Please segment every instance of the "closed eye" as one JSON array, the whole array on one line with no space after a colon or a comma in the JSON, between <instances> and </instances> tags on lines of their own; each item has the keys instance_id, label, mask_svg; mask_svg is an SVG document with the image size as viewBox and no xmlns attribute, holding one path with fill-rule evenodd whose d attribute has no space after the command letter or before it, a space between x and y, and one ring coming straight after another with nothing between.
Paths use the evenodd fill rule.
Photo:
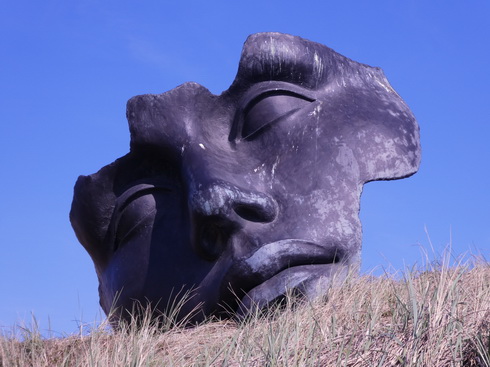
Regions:
<instances>
[{"instance_id":1,"label":"closed eye","mask_svg":"<svg viewBox=\"0 0 490 367\"><path fill-rule=\"evenodd\" d=\"M291 91L285 90L271 90L263 93L250 101L243 110L241 129L241 138L247 140L251 140L263 131L282 119L284 119L314 101L313 99Z\"/></svg>"},{"instance_id":2,"label":"closed eye","mask_svg":"<svg viewBox=\"0 0 490 367\"><path fill-rule=\"evenodd\" d=\"M162 195L172 193L172 189L168 187L157 186L152 184L138 184L125 191L116 201L116 205L111 222L109 230L113 251L115 251L129 238L139 230L147 225L151 224L157 210L157 206L156 198Z\"/></svg>"}]
</instances>

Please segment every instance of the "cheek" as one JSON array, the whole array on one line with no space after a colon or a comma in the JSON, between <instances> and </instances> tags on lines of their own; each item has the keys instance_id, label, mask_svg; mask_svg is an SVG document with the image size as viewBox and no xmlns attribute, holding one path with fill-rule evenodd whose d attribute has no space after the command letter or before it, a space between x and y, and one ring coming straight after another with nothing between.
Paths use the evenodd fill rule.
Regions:
<instances>
[{"instance_id":1,"label":"cheek","mask_svg":"<svg viewBox=\"0 0 490 367\"><path fill-rule=\"evenodd\" d=\"M176 296L177 293L198 287L200 283L211 269L214 263L201 258L195 252L191 243L191 233L189 220L186 216L174 217L163 216L156 219L152 239L152 243L145 282L145 297L156 302L161 300L165 302L172 296Z\"/></svg>"},{"instance_id":2,"label":"cheek","mask_svg":"<svg viewBox=\"0 0 490 367\"><path fill-rule=\"evenodd\" d=\"M116 251L107 267L101 275L101 286L106 298L110 299L112 304L116 299L119 304L125 304L131 300L140 298L144 288L149 267L151 242L151 226L147 226L134 235L129 239Z\"/></svg>"},{"instance_id":3,"label":"cheek","mask_svg":"<svg viewBox=\"0 0 490 367\"><path fill-rule=\"evenodd\" d=\"M101 275L101 289L105 299L112 303L117 300L118 304L127 306L135 299L144 300L148 281L151 277L154 252L153 248L159 248L165 251L175 243L175 239L170 236L159 236L162 232L167 233L174 229L174 223L168 221L172 214L169 208L173 206L172 196L165 192L142 195L133 200L122 208L114 220L114 226L113 235L110 241L114 251L108 265ZM162 269L166 268L165 264L160 262L166 257L160 256L158 260Z\"/></svg>"},{"instance_id":4,"label":"cheek","mask_svg":"<svg viewBox=\"0 0 490 367\"><path fill-rule=\"evenodd\" d=\"M282 197L281 201L285 203L282 207L283 222L290 224L290 227L294 228L297 236L302 237L322 243L327 242L336 242L340 241L348 246L357 246L360 242L361 230L361 226L359 218L359 193L360 191L358 187L350 187L348 191L340 193L336 191L325 189L316 189L305 195L291 194Z\"/></svg>"},{"instance_id":5,"label":"cheek","mask_svg":"<svg viewBox=\"0 0 490 367\"><path fill-rule=\"evenodd\" d=\"M141 197L130 204L123 213L120 220L121 228L117 233L121 241L106 270L103 274L103 281L108 295L114 299L119 294L120 305L130 308L132 300L149 301L155 304L163 301L165 305L171 297L175 297L180 292L197 287L209 271L213 264L198 257L191 245L189 214L178 195L162 193Z\"/></svg>"}]
</instances>

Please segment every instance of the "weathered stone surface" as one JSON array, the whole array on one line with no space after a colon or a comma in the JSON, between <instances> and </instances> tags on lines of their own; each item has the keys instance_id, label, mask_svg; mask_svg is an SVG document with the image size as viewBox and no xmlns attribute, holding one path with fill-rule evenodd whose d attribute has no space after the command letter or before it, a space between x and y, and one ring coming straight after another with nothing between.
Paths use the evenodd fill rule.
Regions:
<instances>
[{"instance_id":1,"label":"weathered stone surface","mask_svg":"<svg viewBox=\"0 0 490 367\"><path fill-rule=\"evenodd\" d=\"M175 296L193 288L193 295L181 315L198 305L203 304L195 319L227 309L245 313L255 304L262 306L282 297L286 289L298 290L308 297L315 297L326 292L333 276L360 264L361 226L358 214L363 184L369 181L404 178L416 172L420 159L419 130L411 111L390 85L380 69L357 63L320 44L285 34L264 33L250 36L244 46L236 78L229 89L217 97L197 83L186 83L164 94L135 96L127 102L127 114L131 135L131 152L92 175L80 177L77 182L70 218L78 238L93 259L100 284L101 306L107 313L112 305L131 310L134 301L149 303L163 311Z\"/></svg>"}]
</instances>

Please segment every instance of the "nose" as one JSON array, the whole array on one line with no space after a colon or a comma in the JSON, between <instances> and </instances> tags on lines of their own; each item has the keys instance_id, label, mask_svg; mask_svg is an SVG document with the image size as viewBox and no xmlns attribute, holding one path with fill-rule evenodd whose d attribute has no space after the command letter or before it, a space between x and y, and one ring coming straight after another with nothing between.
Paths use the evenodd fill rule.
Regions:
<instances>
[{"instance_id":1,"label":"nose","mask_svg":"<svg viewBox=\"0 0 490 367\"><path fill-rule=\"evenodd\" d=\"M200 188L193 193L191 200L191 207L196 214L208 217L219 217L224 220L237 220L236 216L246 221L262 223L272 222L276 218L277 205L273 199L267 195L259 192L250 191L239 188L226 182L222 182L218 181L204 188Z\"/></svg>"},{"instance_id":2,"label":"nose","mask_svg":"<svg viewBox=\"0 0 490 367\"><path fill-rule=\"evenodd\" d=\"M193 214L193 240L196 250L204 257L210 260L216 259L226 248L233 233L250 222L266 224L274 221L277 215L277 204L274 199L264 193L242 189L227 182L217 181L204 187L202 186L191 194L190 201L190 207Z\"/></svg>"}]
</instances>

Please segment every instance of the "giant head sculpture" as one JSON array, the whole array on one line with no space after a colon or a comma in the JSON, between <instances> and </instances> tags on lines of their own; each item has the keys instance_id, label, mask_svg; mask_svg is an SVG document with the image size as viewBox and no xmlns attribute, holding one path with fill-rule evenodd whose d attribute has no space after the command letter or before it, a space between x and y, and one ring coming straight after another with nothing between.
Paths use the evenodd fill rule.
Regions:
<instances>
[{"instance_id":1,"label":"giant head sculpture","mask_svg":"<svg viewBox=\"0 0 490 367\"><path fill-rule=\"evenodd\" d=\"M360 196L365 182L404 178L416 172L420 159L419 130L411 111L390 85L380 69L355 62L322 45L297 37L276 33L250 35L244 45L236 78L228 90L216 96L197 83L186 83L163 94L135 96L128 101L127 110L131 139L130 152L92 175L80 177L76 184L70 219L78 238L93 260L98 277L101 306L106 313L115 305L120 311L116 316L125 319L136 301L162 310L188 291L192 293L180 315L200 306L193 320L231 310L246 314L251 308L271 304L290 290L311 298L324 294L334 277L341 277L349 269L359 267L361 249Z\"/></svg>"}]
</instances>

